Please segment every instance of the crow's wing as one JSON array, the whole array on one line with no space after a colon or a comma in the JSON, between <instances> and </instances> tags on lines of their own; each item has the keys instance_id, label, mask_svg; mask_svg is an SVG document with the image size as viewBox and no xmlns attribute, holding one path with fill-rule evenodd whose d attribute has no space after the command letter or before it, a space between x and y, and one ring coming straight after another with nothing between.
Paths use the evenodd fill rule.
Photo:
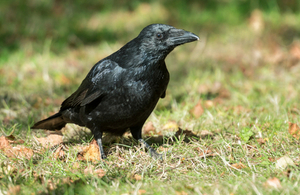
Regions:
<instances>
[{"instance_id":1,"label":"crow's wing","mask_svg":"<svg viewBox=\"0 0 300 195\"><path fill-rule=\"evenodd\" d=\"M61 111L78 106L84 106L92 102L97 99L100 99L115 88L116 82L118 82L118 76L122 73L124 69L119 66L116 62L109 60L101 60L93 67L76 91L62 103L60 111Z\"/></svg>"}]
</instances>

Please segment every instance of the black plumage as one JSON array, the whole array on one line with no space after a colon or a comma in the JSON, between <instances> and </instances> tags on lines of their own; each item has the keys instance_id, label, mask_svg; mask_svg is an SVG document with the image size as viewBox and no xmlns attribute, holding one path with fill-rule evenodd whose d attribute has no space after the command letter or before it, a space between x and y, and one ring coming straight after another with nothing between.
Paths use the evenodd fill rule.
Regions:
<instances>
[{"instance_id":1,"label":"black plumage","mask_svg":"<svg viewBox=\"0 0 300 195\"><path fill-rule=\"evenodd\" d=\"M105 158L102 145L102 133L106 132L114 134L121 135L130 128L132 136L147 147L151 155L158 159L159 154L146 143L142 138L142 127L145 122L155 107L159 99L165 97L167 87L169 80L169 73L164 61L166 57L176 46L199 39L195 34L163 24L153 24L144 28L136 38L126 44L119 50L95 64L77 90L63 102L58 113L35 124L31 129L42 129L55 130L63 128L68 123L72 123L89 128L92 132L99 146L101 158Z\"/></svg>"}]
</instances>

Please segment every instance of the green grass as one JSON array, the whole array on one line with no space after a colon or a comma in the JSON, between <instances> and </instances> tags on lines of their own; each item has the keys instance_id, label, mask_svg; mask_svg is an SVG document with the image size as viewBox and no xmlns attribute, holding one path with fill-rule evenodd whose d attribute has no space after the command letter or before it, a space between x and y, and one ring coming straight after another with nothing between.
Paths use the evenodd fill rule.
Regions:
<instances>
[{"instance_id":1,"label":"green grass","mask_svg":"<svg viewBox=\"0 0 300 195\"><path fill-rule=\"evenodd\" d=\"M23 146L33 150L34 155L28 159L20 157L8 157L4 151L0 149L0 194L94 194L296 194L300 194L300 158L299 141L290 135L288 122L300 123L299 81L300 75L300 56L292 51L294 47L299 49L299 15L293 11L297 6L290 10L278 3L265 5L260 1L252 1L251 8L246 9L248 2L231 1L214 4L192 1L186 5L179 0L167 6L170 2L166 0L161 4L155 1L149 1L143 4L134 1L123 6L116 7L96 1L89 5L81 2L61 4L30 1L33 13L23 7L2 1L0 13L12 21L0 30L0 46L6 46L0 50L0 135L11 135L26 142L22 144L12 144L16 147ZM104 146L109 158L104 162L100 161L95 162L78 160L77 154L82 146L88 146L92 136L74 135L75 141L70 143L70 135L79 128L71 125L63 131L65 143L65 159L52 158L59 145L45 150L34 137L46 137L45 132L29 130L32 124L58 110L62 101L76 89L93 65L99 60L115 51L138 34L142 27L155 22L167 23L193 32L199 35L201 41L178 47L167 57L166 61L171 77L166 98L160 100L155 110L148 119L156 127L153 135L144 135L161 152L168 150L163 162L155 161L127 135L118 141L107 140ZM256 33L250 28L248 19L251 14L251 9L261 7L264 27L261 32ZM175 131L164 127L172 120L181 128L192 131L197 137L174 136ZM276 168L277 159L287 155L296 164L281 170ZM274 188L266 185L266 181L274 176L281 181L281 188ZM199 101L205 110L200 117L193 116L193 110ZM107 173L102 177L87 173L89 166L92 171L102 169ZM20 14L10 15L7 8L15 8ZM212 150L214 156L203 156L204 150ZM200 136L205 131L212 132L211 137ZM239 169L233 167L240 162L246 167ZM0 16L1 25L6 21ZM33 19L32 28L27 27ZM100 7L103 11L94 11Z\"/></svg>"}]
</instances>

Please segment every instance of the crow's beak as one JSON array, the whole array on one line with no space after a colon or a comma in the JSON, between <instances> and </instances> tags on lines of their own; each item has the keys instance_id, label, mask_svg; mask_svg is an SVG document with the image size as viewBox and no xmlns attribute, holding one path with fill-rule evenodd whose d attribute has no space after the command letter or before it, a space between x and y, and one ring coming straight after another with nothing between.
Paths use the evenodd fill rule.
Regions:
<instances>
[{"instance_id":1,"label":"crow's beak","mask_svg":"<svg viewBox=\"0 0 300 195\"><path fill-rule=\"evenodd\" d=\"M173 45L176 46L181 45L186 43L191 42L198 40L199 40L199 37L196 35L190 32L181 29L177 29L175 28L170 30L169 38L169 42Z\"/></svg>"}]
</instances>

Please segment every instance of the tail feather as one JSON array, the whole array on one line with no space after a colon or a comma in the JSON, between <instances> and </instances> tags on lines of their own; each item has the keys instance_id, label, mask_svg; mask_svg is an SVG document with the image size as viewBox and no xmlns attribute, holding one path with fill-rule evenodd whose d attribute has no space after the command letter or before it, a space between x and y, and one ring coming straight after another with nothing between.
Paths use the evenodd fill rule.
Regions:
<instances>
[{"instance_id":1,"label":"tail feather","mask_svg":"<svg viewBox=\"0 0 300 195\"><path fill-rule=\"evenodd\" d=\"M61 113L56 113L48 118L40 121L34 124L31 128L32 129L40 129L55 130L59 130L65 126L66 124L66 123L63 118Z\"/></svg>"}]
</instances>

